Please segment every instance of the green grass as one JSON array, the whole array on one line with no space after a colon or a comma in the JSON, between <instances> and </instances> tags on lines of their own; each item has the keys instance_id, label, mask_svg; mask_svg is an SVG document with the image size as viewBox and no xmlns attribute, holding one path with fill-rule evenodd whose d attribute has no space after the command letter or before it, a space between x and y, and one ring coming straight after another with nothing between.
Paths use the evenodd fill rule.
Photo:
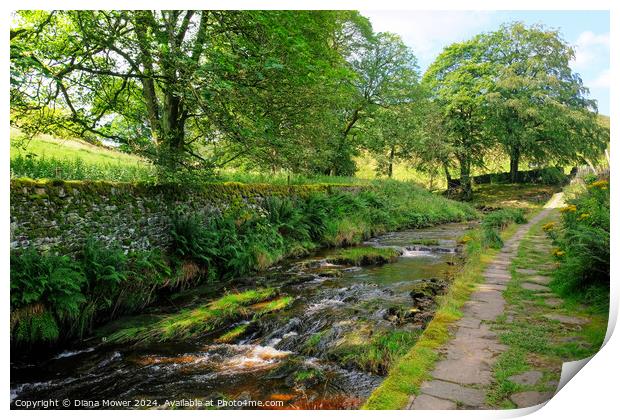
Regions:
<instances>
[{"instance_id":1,"label":"green grass","mask_svg":"<svg viewBox=\"0 0 620 420\"><path fill-rule=\"evenodd\" d=\"M473 205L478 208L486 209L509 208L520 208L526 210L533 210L542 207L553 194L560 191L562 187L534 184L484 184L475 186L474 191Z\"/></svg>"},{"instance_id":2,"label":"green grass","mask_svg":"<svg viewBox=\"0 0 620 420\"><path fill-rule=\"evenodd\" d=\"M241 324L229 330L225 333L218 337L216 341L222 343L229 343L234 341L243 335L248 330L250 323Z\"/></svg>"},{"instance_id":3,"label":"green grass","mask_svg":"<svg viewBox=\"0 0 620 420\"><path fill-rule=\"evenodd\" d=\"M373 265L378 265L393 262L397 259L400 254L396 249L390 248L362 247L356 247L343 249L328 258L328 262L335 264L343 264L360 266Z\"/></svg>"},{"instance_id":4,"label":"green grass","mask_svg":"<svg viewBox=\"0 0 620 420\"><path fill-rule=\"evenodd\" d=\"M153 181L155 177L155 168L147 161L135 155L124 153L114 149L96 145L77 139L61 139L46 135L40 135L27 140L18 129L11 129L11 145L10 149L11 163L11 174L13 178L25 177L37 179L45 178L50 179L80 180L85 179L123 181Z\"/></svg>"}]
</instances>

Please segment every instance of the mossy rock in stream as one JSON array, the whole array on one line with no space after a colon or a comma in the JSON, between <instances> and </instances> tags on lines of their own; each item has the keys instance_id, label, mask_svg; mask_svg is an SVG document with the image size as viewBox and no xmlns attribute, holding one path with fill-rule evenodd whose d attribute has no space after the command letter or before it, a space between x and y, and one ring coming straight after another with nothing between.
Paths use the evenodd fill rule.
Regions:
<instances>
[{"instance_id":1,"label":"mossy rock in stream","mask_svg":"<svg viewBox=\"0 0 620 420\"><path fill-rule=\"evenodd\" d=\"M313 387L325 380L325 375L322 370L316 368L309 367L298 371L294 374L292 378L295 388L302 389L308 389Z\"/></svg>"},{"instance_id":2,"label":"mossy rock in stream","mask_svg":"<svg viewBox=\"0 0 620 420\"><path fill-rule=\"evenodd\" d=\"M391 305L386 311L383 317L386 320L397 324L401 324L411 322L415 319L416 315L421 311L417 308L413 307L409 307L405 305Z\"/></svg>"},{"instance_id":3,"label":"mossy rock in stream","mask_svg":"<svg viewBox=\"0 0 620 420\"><path fill-rule=\"evenodd\" d=\"M427 299L431 299L435 296L442 293L445 289L447 285L445 281L440 279L434 278L424 279L416 281L412 287L410 294L411 297L416 303L422 300Z\"/></svg>"},{"instance_id":4,"label":"mossy rock in stream","mask_svg":"<svg viewBox=\"0 0 620 420\"><path fill-rule=\"evenodd\" d=\"M323 278L339 278L343 276L343 274L342 270L334 269L322 269L322 270L315 271L317 275Z\"/></svg>"},{"instance_id":5,"label":"mossy rock in stream","mask_svg":"<svg viewBox=\"0 0 620 420\"><path fill-rule=\"evenodd\" d=\"M327 258L327 262L334 264L363 266L374 265L381 265L387 263L395 262L402 252L394 248L358 247L341 250L337 253Z\"/></svg>"}]
</instances>

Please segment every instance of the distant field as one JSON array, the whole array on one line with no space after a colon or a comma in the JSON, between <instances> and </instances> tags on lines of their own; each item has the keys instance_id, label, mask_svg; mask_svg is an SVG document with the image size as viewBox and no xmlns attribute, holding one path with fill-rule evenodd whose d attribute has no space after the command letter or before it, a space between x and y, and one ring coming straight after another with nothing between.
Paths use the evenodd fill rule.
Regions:
<instances>
[{"instance_id":1,"label":"distant field","mask_svg":"<svg viewBox=\"0 0 620 420\"><path fill-rule=\"evenodd\" d=\"M107 148L94 145L79 139L61 139L46 135L39 135L30 140L26 139L17 129L11 129L11 159L18 155L33 154L38 158L49 158L71 160L78 158L87 164L111 164L134 165L138 166L149 164L145 160L139 157Z\"/></svg>"},{"instance_id":2,"label":"distant field","mask_svg":"<svg viewBox=\"0 0 620 420\"><path fill-rule=\"evenodd\" d=\"M26 139L17 129L11 129L11 141L10 152L12 177L82 179L122 181L145 181L154 178L154 167L147 161L139 157L104 147L97 146L78 139L61 139L46 135L37 136L31 139Z\"/></svg>"}]
</instances>

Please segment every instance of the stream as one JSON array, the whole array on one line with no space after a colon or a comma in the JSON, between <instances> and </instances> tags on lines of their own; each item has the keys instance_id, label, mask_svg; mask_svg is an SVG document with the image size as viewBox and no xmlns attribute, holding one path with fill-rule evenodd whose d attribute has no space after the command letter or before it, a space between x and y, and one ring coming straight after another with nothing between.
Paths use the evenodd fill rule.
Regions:
<instances>
[{"instance_id":1,"label":"stream","mask_svg":"<svg viewBox=\"0 0 620 420\"><path fill-rule=\"evenodd\" d=\"M219 343L210 335L191 342L154 343L139 346L103 344L99 341L86 342L81 347L67 349L44 361L11 360L11 403L13 408L22 408L15 402L53 399L79 401L81 405L72 404L71 408L106 408L94 402L106 400L142 402L130 408L156 408L175 400L180 408L197 408L186 401L279 401L283 408L312 409L356 409L384 379L386 366L361 366L355 359L357 347L388 334L402 333L404 337L417 337L432 318L435 308L433 298L412 293L416 285L427 282L437 294L445 290L462 260L456 239L471 226L466 223L451 223L428 228L387 233L367 241L364 246L394 247L403 253L396 262L378 266L356 267L330 264L325 259L338 250L323 250L309 257L288 261L254 277L253 281L265 286L281 286L281 292L295 298L293 303L284 309L267 315L249 325L245 333L233 342ZM178 306L194 305L209 300L197 290L173 303Z\"/></svg>"}]
</instances>

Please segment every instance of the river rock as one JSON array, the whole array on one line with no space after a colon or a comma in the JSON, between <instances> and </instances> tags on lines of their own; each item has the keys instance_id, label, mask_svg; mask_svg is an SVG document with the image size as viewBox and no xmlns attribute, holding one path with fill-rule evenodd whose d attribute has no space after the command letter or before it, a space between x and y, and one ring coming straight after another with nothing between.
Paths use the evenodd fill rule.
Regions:
<instances>
[{"instance_id":1,"label":"river rock","mask_svg":"<svg viewBox=\"0 0 620 420\"><path fill-rule=\"evenodd\" d=\"M438 294L445 289L446 285L445 281L435 278L430 278L417 281L412 287L410 294L411 298L416 302L422 299L427 298L431 298Z\"/></svg>"}]
</instances>

